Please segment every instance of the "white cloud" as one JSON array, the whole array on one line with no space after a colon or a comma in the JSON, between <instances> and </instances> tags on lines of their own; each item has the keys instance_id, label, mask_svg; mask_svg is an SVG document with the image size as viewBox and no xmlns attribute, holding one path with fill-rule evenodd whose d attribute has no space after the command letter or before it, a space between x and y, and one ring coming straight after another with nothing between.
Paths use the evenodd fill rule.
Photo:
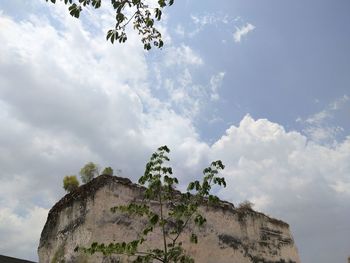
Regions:
<instances>
[{"instance_id":1,"label":"white cloud","mask_svg":"<svg viewBox=\"0 0 350 263\"><path fill-rule=\"evenodd\" d=\"M264 119L255 120L248 115L244 117L239 126L232 126L227 130L225 135L216 142L212 147L213 151L212 155L222 159L228 165L229 169L225 173L232 182L231 186L236 187L235 191L229 189L227 193L235 192L237 197L242 200L248 197L245 195L251 195L261 191L263 196L269 195L274 196L281 189L293 192L293 195L287 198L292 198L303 192L306 187L313 187L315 182L319 180L328 187L328 191L332 192L331 185L334 185L341 178L345 178L350 168L344 161L350 154L350 142L348 139L335 148L330 148L313 143L308 143L306 137L297 132L286 132L282 126ZM271 198L277 203L282 200L279 198ZM239 182L245 183L243 188L239 189L243 185L238 185ZM259 185L259 189L251 188L254 185Z\"/></svg>"},{"instance_id":2,"label":"white cloud","mask_svg":"<svg viewBox=\"0 0 350 263\"><path fill-rule=\"evenodd\" d=\"M222 84L226 72L219 72L211 76L208 80L208 84L198 84L193 80L192 73L189 67L186 66L178 72L176 78L166 78L161 80L162 86L167 92L168 97L167 101L172 108L181 115L193 120L200 115L206 110L206 107L211 107L220 100L219 90Z\"/></svg>"},{"instance_id":3,"label":"white cloud","mask_svg":"<svg viewBox=\"0 0 350 263\"><path fill-rule=\"evenodd\" d=\"M307 124L314 125L320 125L324 123L327 120L333 117L334 113L342 108L347 104L350 99L350 97L346 95L342 95L344 96L337 98L329 103L325 108L325 109L321 111L311 115L305 120L300 119L299 117L299 121L306 122Z\"/></svg>"},{"instance_id":4,"label":"white cloud","mask_svg":"<svg viewBox=\"0 0 350 263\"><path fill-rule=\"evenodd\" d=\"M350 137L332 147L311 140L306 136L294 131L287 131L280 125L265 119L255 120L247 114L237 126L232 125L221 138L211 145L203 141L198 134L191 114L204 107L206 102L219 97L218 90L225 75L222 71L208 77L207 86L194 83L191 67L203 65L203 60L190 46L170 47L177 57L170 56L171 69L179 66L177 78L164 78L161 70L158 75L172 98L162 101L155 97L148 83L150 71L137 35L131 34L127 44L122 46L112 46L104 40L105 29L92 34L81 26L80 20L73 20L62 15L59 30L52 26L52 21L45 17L33 17L28 21L17 22L6 16L0 17L0 120L2 124L0 128L0 254L36 259L36 249L40 231L47 216L47 209L64 194L61 186L63 175L77 172L86 161L95 161L104 166L110 166L123 171L122 175L134 180L143 172L143 166L154 149L160 145L166 144L172 149L171 158L175 173L185 182L197 177L210 160L222 159L226 165L224 172L229 187L219 192L220 196L236 203L247 199L255 202L256 208L290 222L302 255L310 237L315 247L322 248L325 235L334 249L341 244L349 244L349 211ZM183 112L176 110L176 106L183 108ZM332 262L325 254L325 262ZM102 26L108 28L107 19ZM319 115L318 120L326 119ZM339 108L338 102L333 108Z\"/></svg>"},{"instance_id":5,"label":"white cloud","mask_svg":"<svg viewBox=\"0 0 350 263\"><path fill-rule=\"evenodd\" d=\"M226 14L214 13L207 13L203 14L191 14L191 18L192 22L194 25L194 29L188 33L188 37L193 37L197 34L202 31L208 26L222 27L222 26L230 24L236 22L235 18L233 18Z\"/></svg>"},{"instance_id":6,"label":"white cloud","mask_svg":"<svg viewBox=\"0 0 350 263\"><path fill-rule=\"evenodd\" d=\"M36 260L36 250L40 231L46 218L48 208L63 195L62 182L63 175L76 173L83 164L89 161L96 161L102 166L110 166L123 171L123 175L134 175L134 179L142 173L143 165L152 151L158 146L166 143L172 148L182 148L174 158L186 164L179 166L181 170L194 163L187 161L189 153L185 153L190 145L199 152L207 146L199 141L191 120L176 113L165 103L152 96L147 84L148 72L143 50L136 34L130 34L127 44L112 46L104 39L102 30L93 35L86 31L79 20L72 20L67 16L62 16L59 23L59 30L55 28L47 17L32 16L30 20L18 22L9 17L1 16L0 21L0 104L1 111L0 146L0 201L1 205L0 238L0 253ZM181 63L198 64L202 63L189 47L181 46ZM195 162L200 162L203 158L199 154ZM20 232L26 233L22 242ZM22 245L21 250L15 248Z\"/></svg>"},{"instance_id":7,"label":"white cloud","mask_svg":"<svg viewBox=\"0 0 350 263\"><path fill-rule=\"evenodd\" d=\"M190 48L189 46L182 44L181 46L177 47L171 47L166 50L165 63L166 66L179 65L202 65L203 63L203 59Z\"/></svg>"},{"instance_id":8,"label":"white cloud","mask_svg":"<svg viewBox=\"0 0 350 263\"><path fill-rule=\"evenodd\" d=\"M217 74L212 76L210 80L210 82L211 92L212 92L210 96L212 101L213 100L215 101L219 100L219 95L218 90L221 86L225 75L225 72L220 72Z\"/></svg>"},{"instance_id":9,"label":"white cloud","mask_svg":"<svg viewBox=\"0 0 350 263\"><path fill-rule=\"evenodd\" d=\"M183 26L178 24L175 29L176 34L180 36L180 37L184 37L185 35L185 30Z\"/></svg>"},{"instance_id":10,"label":"white cloud","mask_svg":"<svg viewBox=\"0 0 350 263\"><path fill-rule=\"evenodd\" d=\"M325 110L322 111L317 113L309 117L305 120L306 123L311 124L320 124L325 120L330 117L330 112L329 112Z\"/></svg>"},{"instance_id":11,"label":"white cloud","mask_svg":"<svg viewBox=\"0 0 350 263\"><path fill-rule=\"evenodd\" d=\"M348 95L345 95L336 99L331 102L322 110L307 117L305 120L299 117L296 121L304 125L303 131L308 137L310 139L318 143L331 144L331 145L336 143L336 139L339 134L345 130L339 125L332 124L331 121L334 117L336 113L346 106L347 106L349 99Z\"/></svg>"},{"instance_id":12,"label":"white cloud","mask_svg":"<svg viewBox=\"0 0 350 263\"><path fill-rule=\"evenodd\" d=\"M238 126L231 126L226 132L211 148L209 159L221 159L226 166L223 172L228 186L219 192L220 196L235 203L247 200L254 202L256 209L287 221L291 226L300 254L305 261L312 262L311 257L307 250L312 239L314 249L321 248L326 249L324 242L326 234L327 244L349 244L350 239L347 234L350 230L347 222L350 215L350 195L348 190L350 183L350 164L350 137L335 146L328 146L309 141L307 137L297 132L287 132L282 126L264 119L255 120L248 115L244 117ZM331 262L334 255L322 254L322 258L313 255L314 260L325 262ZM345 258L347 252L344 247L338 250L339 256Z\"/></svg>"},{"instance_id":13,"label":"white cloud","mask_svg":"<svg viewBox=\"0 0 350 263\"><path fill-rule=\"evenodd\" d=\"M241 42L242 38L246 36L249 32L253 31L256 27L253 25L249 23L246 24L240 27L236 27L236 30L233 35L234 41L237 43Z\"/></svg>"},{"instance_id":14,"label":"white cloud","mask_svg":"<svg viewBox=\"0 0 350 263\"><path fill-rule=\"evenodd\" d=\"M171 45L163 51L165 51L164 56L159 60L154 61L152 66L153 74L156 84L154 89L157 92L165 92L163 99L163 101L179 114L188 118L193 119L201 114L210 103L218 102L219 98L219 91L225 72L220 72L212 75L208 80L202 79L198 80L193 78L193 72L204 66L203 59L190 47L184 44L177 46Z\"/></svg>"},{"instance_id":15,"label":"white cloud","mask_svg":"<svg viewBox=\"0 0 350 263\"><path fill-rule=\"evenodd\" d=\"M350 99L350 97L347 95L345 95L335 100L331 103L330 102L329 108L334 111L341 109Z\"/></svg>"},{"instance_id":16,"label":"white cloud","mask_svg":"<svg viewBox=\"0 0 350 263\"><path fill-rule=\"evenodd\" d=\"M213 14L197 15L192 14L191 17L192 20L194 24L196 24L202 27L207 25L211 25L215 24L220 23L228 24L232 19L227 15L215 14L211 13Z\"/></svg>"},{"instance_id":17,"label":"white cloud","mask_svg":"<svg viewBox=\"0 0 350 263\"><path fill-rule=\"evenodd\" d=\"M40 235L41 231L46 219L49 210L40 207L34 206L32 207L28 207L28 213L24 216L19 216L16 212L11 210L7 208L0 208L0 235L5 238L1 238L0 249L1 253L5 252L9 255L15 255L20 258L28 258L28 254L29 255L33 254L33 250L38 246L38 236Z\"/></svg>"},{"instance_id":18,"label":"white cloud","mask_svg":"<svg viewBox=\"0 0 350 263\"><path fill-rule=\"evenodd\" d=\"M216 26L220 24L228 24L233 22L236 21L236 18L233 18L226 14L212 13L207 13L205 14L200 14L198 15L192 14L191 17L192 22L197 26L197 29L195 30L199 31L201 30L206 26L210 25L214 25Z\"/></svg>"},{"instance_id":19,"label":"white cloud","mask_svg":"<svg viewBox=\"0 0 350 263\"><path fill-rule=\"evenodd\" d=\"M236 26L245 22L240 16L234 17L226 14L218 13L207 13L203 14L191 14L191 19L195 29L189 29L185 32L182 25L178 25L175 31L177 34L182 36L186 35L189 37L193 37L210 26L215 27L215 31L222 31L228 34L230 34L232 26L235 26L235 31L233 37L235 42L241 42L242 38L246 36L249 32L253 31L256 27L250 23L245 23L244 25ZM225 44L227 41L226 37L225 39L221 39L221 43Z\"/></svg>"},{"instance_id":20,"label":"white cloud","mask_svg":"<svg viewBox=\"0 0 350 263\"><path fill-rule=\"evenodd\" d=\"M334 143L337 135L344 130L342 127L338 126L324 126L310 125L303 130L308 136L311 140L322 143L323 142L330 143Z\"/></svg>"},{"instance_id":21,"label":"white cloud","mask_svg":"<svg viewBox=\"0 0 350 263\"><path fill-rule=\"evenodd\" d=\"M350 195L350 182L338 181L337 181L332 185L331 186L336 192L341 193L346 193Z\"/></svg>"}]
</instances>

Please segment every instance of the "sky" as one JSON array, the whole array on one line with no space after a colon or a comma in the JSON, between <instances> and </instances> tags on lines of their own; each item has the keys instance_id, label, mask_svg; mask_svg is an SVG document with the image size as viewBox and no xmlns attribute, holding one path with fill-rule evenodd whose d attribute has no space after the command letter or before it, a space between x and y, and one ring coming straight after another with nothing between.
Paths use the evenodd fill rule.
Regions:
<instances>
[{"instance_id":1,"label":"sky","mask_svg":"<svg viewBox=\"0 0 350 263\"><path fill-rule=\"evenodd\" d=\"M346 0L247 1L243 0L198 1L188 0L176 1L172 7L165 10L162 21L158 26L164 37L165 48L145 51L137 34L130 30L128 41L122 45L105 42L106 31L114 26L114 15L107 0L100 10L85 10L79 20L71 17L64 5L35 1L10 0L0 2L0 254L36 260L38 241L49 210L64 194L61 181L65 175L77 174L82 166L91 160L102 167L111 166L135 182L142 174L148 158L161 145L169 145L171 164L181 183L180 189L191 180L201 178L203 169L214 160L221 159L226 166L222 173L227 183L226 189L216 189L218 196L235 204L248 200L254 203L255 209L289 223L303 263L344 263L350 254L350 49L350 2Z\"/></svg>"}]
</instances>

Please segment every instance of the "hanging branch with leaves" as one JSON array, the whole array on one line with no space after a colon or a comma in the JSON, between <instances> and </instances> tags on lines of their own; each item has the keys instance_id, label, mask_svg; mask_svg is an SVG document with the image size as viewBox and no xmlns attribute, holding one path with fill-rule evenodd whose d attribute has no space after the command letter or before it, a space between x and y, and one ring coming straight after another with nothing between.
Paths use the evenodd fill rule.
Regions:
<instances>
[{"instance_id":1,"label":"hanging branch with leaves","mask_svg":"<svg viewBox=\"0 0 350 263\"><path fill-rule=\"evenodd\" d=\"M154 7L150 7L145 0L111 0L110 3L115 12L115 18L116 22L113 29L108 30L106 37L112 44L115 42L124 43L127 39L126 27L132 22L134 31L135 29L141 37L141 40L145 50L150 50L152 46L160 48L164 45L161 34L155 26L155 21L160 21L162 16L163 9L167 6L172 6L175 0L157 0L158 5ZM103 0L60 0L69 6L68 9L70 14L74 17L79 18L82 11L90 6L96 9L100 8ZM56 3L56 0L44 0L47 2Z\"/></svg>"}]
</instances>

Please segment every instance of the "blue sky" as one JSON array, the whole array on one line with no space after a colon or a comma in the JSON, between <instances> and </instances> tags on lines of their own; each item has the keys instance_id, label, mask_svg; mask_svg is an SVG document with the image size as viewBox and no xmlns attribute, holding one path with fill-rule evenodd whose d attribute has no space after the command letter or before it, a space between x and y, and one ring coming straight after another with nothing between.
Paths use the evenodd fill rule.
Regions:
<instances>
[{"instance_id":1,"label":"blue sky","mask_svg":"<svg viewBox=\"0 0 350 263\"><path fill-rule=\"evenodd\" d=\"M267 3L263 1L246 3L242 1L226 2L200 5L191 0L169 11L169 30L174 36L174 43L190 45L205 62L205 66L195 69L192 75L195 83L205 83L210 75L220 72L226 72L219 92L223 99L215 105L215 110L206 113L210 115L196 120L201 136L206 140L215 140L227 128L227 124L236 123L248 112L256 118L265 118L280 123L288 129L304 129L296 120L301 118L305 119L327 107L331 103L348 94L349 75L348 70L350 55L348 51L350 30L347 26L349 19L346 15L348 3L336 4L326 1L309 1L305 3L297 1ZM344 139L350 128L346 112L339 110L336 117L328 121L330 125L340 126L345 130L338 133L338 139ZM238 43L233 42L233 33L236 27L241 28L251 23L256 28ZM210 117L220 119L220 122L207 122ZM180 28L184 36L176 33Z\"/></svg>"},{"instance_id":2,"label":"blue sky","mask_svg":"<svg viewBox=\"0 0 350 263\"><path fill-rule=\"evenodd\" d=\"M172 151L172 163L181 180L186 182L201 175L201 171L211 160L222 159L226 165L224 175L228 182L228 189L218 192L219 196L236 204L248 199L255 203L255 209L287 221L290 225L303 262L345 262L350 250L349 228L350 208L350 121L350 29L349 2L345 0L331 1L242 1L176 1L173 7L166 10L160 28L165 38L165 47L161 50L144 51L137 35L131 31L126 45L112 45L105 41L105 33L113 24L113 14L106 4L99 12L84 12L80 20L71 18L63 5L51 5L43 1L15 1L0 2L0 166L0 254L37 260L36 249L39 237L49 209L64 194L61 184L64 175L77 173L86 162L93 161L122 170L122 175L137 181L149 156L159 145L168 144Z\"/></svg>"}]
</instances>

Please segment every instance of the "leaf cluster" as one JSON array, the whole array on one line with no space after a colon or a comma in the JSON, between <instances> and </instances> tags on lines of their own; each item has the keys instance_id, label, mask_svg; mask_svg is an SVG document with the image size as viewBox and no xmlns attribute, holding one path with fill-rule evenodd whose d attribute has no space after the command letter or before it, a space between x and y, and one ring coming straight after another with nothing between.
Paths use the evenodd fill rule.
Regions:
<instances>
[{"instance_id":1,"label":"leaf cluster","mask_svg":"<svg viewBox=\"0 0 350 263\"><path fill-rule=\"evenodd\" d=\"M63 180L63 186L64 190L68 192L72 192L73 191L79 187L79 182L76 176L74 175L70 175L72 176L65 176Z\"/></svg>"},{"instance_id":2,"label":"leaf cluster","mask_svg":"<svg viewBox=\"0 0 350 263\"><path fill-rule=\"evenodd\" d=\"M90 182L93 178L99 175L99 166L92 162L90 162L85 165L81 169L79 173L83 184ZM63 187L66 192L71 192L75 190L79 187L80 184L78 180L76 175L69 175L64 177L63 182ZM107 167L103 170L102 174L113 176L114 171L111 167ZM118 173L121 170L117 170Z\"/></svg>"},{"instance_id":3,"label":"leaf cluster","mask_svg":"<svg viewBox=\"0 0 350 263\"><path fill-rule=\"evenodd\" d=\"M251 202L247 200L243 201L243 202L239 204L238 209L243 210L253 210L253 208L254 204Z\"/></svg>"},{"instance_id":4,"label":"leaf cluster","mask_svg":"<svg viewBox=\"0 0 350 263\"><path fill-rule=\"evenodd\" d=\"M145 0L111 0L111 5L115 13L115 25L113 29L108 30L106 37L112 44L115 42L124 43L127 39L126 27L132 20L133 27L141 37L144 49L149 50L154 46L160 48L164 45L161 34L154 25L156 21L160 21L162 16L163 10L165 7L173 5L174 0L158 0L156 7L150 7ZM101 0L63 0L64 4L68 5L69 13L74 17L79 18L82 11L89 6L91 6L96 9L101 8ZM46 0L46 2L56 3L56 0ZM128 16L129 13L133 14Z\"/></svg>"},{"instance_id":5,"label":"leaf cluster","mask_svg":"<svg viewBox=\"0 0 350 263\"><path fill-rule=\"evenodd\" d=\"M114 172L112 168L113 167L108 167L104 168L104 169L101 174L113 176Z\"/></svg>"},{"instance_id":6,"label":"leaf cluster","mask_svg":"<svg viewBox=\"0 0 350 263\"><path fill-rule=\"evenodd\" d=\"M79 248L86 252L93 254L97 252L101 252L106 255L113 254L123 254L133 257L133 262L152 262L155 260L161 262L179 262L190 263L194 262L193 258L186 254L179 237L183 234L188 234L190 243L198 243L198 236L194 233L195 227L200 228L206 223L206 218L200 213L199 208L202 205L209 205L217 203L219 199L210 193L213 185L226 186L225 179L218 176L219 171L225 168L221 161L212 162L210 166L204 169L202 182L196 181L188 183L187 192L183 194L176 190L176 187L179 183L177 178L173 176L172 167L166 166L166 162L170 160L167 155L170 151L167 146L162 146L153 154L146 166L144 174L139 180L139 184L145 186L144 199L141 203L132 202L126 205L117 206L110 209L112 213L126 213L130 215L145 218L147 222L142 230L139 234L137 239L127 243L110 243L109 245L94 243L88 248ZM147 236L156 229L160 229L163 241L162 248L156 248L145 251L140 251L140 245L145 242L147 243Z\"/></svg>"},{"instance_id":7,"label":"leaf cluster","mask_svg":"<svg viewBox=\"0 0 350 263\"><path fill-rule=\"evenodd\" d=\"M82 181L84 184L89 182L95 177L99 175L99 169L98 165L92 162L88 162L84 167L82 167L79 173Z\"/></svg>"}]
</instances>

